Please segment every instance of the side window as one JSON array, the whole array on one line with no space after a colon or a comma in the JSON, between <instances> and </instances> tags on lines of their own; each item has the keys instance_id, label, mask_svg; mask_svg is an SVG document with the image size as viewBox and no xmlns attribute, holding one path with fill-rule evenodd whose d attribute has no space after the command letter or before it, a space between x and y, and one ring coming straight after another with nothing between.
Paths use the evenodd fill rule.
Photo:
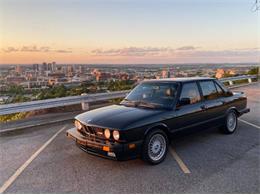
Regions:
<instances>
[{"instance_id":1,"label":"side window","mask_svg":"<svg viewBox=\"0 0 260 195\"><path fill-rule=\"evenodd\" d=\"M214 83L213 81L201 81L200 84L202 91L202 92L204 99L209 100L216 99L218 97L218 93Z\"/></svg>"},{"instance_id":2,"label":"side window","mask_svg":"<svg viewBox=\"0 0 260 195\"><path fill-rule=\"evenodd\" d=\"M224 94L224 92L220 86L216 83L215 84L216 88L219 96L223 96Z\"/></svg>"},{"instance_id":3,"label":"side window","mask_svg":"<svg viewBox=\"0 0 260 195\"><path fill-rule=\"evenodd\" d=\"M180 100L184 98L186 98L190 99L190 104L193 104L199 102L201 99L197 84L194 82L192 83L186 83L183 85L180 97Z\"/></svg>"},{"instance_id":4,"label":"side window","mask_svg":"<svg viewBox=\"0 0 260 195\"><path fill-rule=\"evenodd\" d=\"M221 82L217 80L215 80L216 84L218 84L222 89L225 93L229 91L222 82Z\"/></svg>"}]
</instances>

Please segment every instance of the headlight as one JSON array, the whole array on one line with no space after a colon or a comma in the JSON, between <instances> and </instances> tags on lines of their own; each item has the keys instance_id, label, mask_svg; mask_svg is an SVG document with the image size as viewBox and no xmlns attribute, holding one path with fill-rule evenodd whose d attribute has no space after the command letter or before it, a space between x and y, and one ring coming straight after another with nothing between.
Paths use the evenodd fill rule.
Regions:
<instances>
[{"instance_id":1,"label":"headlight","mask_svg":"<svg viewBox=\"0 0 260 195\"><path fill-rule=\"evenodd\" d=\"M74 122L75 126L78 130L81 130L83 127L81 123L79 121L75 120Z\"/></svg>"},{"instance_id":2,"label":"headlight","mask_svg":"<svg viewBox=\"0 0 260 195\"><path fill-rule=\"evenodd\" d=\"M113 137L115 140L119 140L120 136L119 131L115 130L113 132Z\"/></svg>"},{"instance_id":3,"label":"headlight","mask_svg":"<svg viewBox=\"0 0 260 195\"><path fill-rule=\"evenodd\" d=\"M105 129L104 134L107 139L109 139L111 135L110 130L109 129Z\"/></svg>"}]
</instances>

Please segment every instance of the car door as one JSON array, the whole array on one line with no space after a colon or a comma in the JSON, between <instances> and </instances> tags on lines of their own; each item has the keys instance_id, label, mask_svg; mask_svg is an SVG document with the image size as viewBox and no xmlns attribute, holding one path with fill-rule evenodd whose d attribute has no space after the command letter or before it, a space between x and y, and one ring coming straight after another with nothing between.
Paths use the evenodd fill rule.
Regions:
<instances>
[{"instance_id":1,"label":"car door","mask_svg":"<svg viewBox=\"0 0 260 195\"><path fill-rule=\"evenodd\" d=\"M202 98L200 94L199 89L197 82L193 81L195 82L192 82L182 83L182 86L177 105L176 104L175 115L171 123L172 131L177 131L181 130L195 127L202 123L203 123L204 117L204 103L202 102ZM182 99L186 98L192 100L188 103L184 105L180 103Z\"/></svg>"},{"instance_id":2,"label":"car door","mask_svg":"<svg viewBox=\"0 0 260 195\"><path fill-rule=\"evenodd\" d=\"M227 104L228 104L227 96L226 93L218 82L214 81L214 83L216 87L218 95L218 101L222 102L220 104L222 103L222 106L219 108L220 114L218 114L224 118L226 113L227 108L228 108Z\"/></svg>"},{"instance_id":3,"label":"car door","mask_svg":"<svg viewBox=\"0 0 260 195\"><path fill-rule=\"evenodd\" d=\"M218 92L218 90L216 84L213 80L207 80L203 81L200 81L199 83L201 90L203 98L203 100L205 103L205 110L206 114L205 119L209 122L217 122L223 117L224 113L223 113L225 109L224 108L224 102L221 95L221 91Z\"/></svg>"}]
</instances>

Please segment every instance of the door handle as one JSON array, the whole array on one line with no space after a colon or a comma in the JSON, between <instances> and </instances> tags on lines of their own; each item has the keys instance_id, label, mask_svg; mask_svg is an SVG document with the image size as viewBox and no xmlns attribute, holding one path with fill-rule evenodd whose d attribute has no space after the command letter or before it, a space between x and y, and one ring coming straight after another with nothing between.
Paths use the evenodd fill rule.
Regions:
<instances>
[{"instance_id":1,"label":"door handle","mask_svg":"<svg viewBox=\"0 0 260 195\"><path fill-rule=\"evenodd\" d=\"M206 110L207 108L207 106L206 105L202 105L201 108L201 109Z\"/></svg>"}]
</instances>

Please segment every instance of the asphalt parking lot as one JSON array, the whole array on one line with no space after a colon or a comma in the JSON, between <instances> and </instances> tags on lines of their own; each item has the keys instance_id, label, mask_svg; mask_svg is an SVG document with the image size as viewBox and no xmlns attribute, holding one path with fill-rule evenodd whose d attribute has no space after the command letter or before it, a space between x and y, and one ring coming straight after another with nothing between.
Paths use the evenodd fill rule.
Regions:
<instances>
[{"instance_id":1,"label":"asphalt parking lot","mask_svg":"<svg viewBox=\"0 0 260 195\"><path fill-rule=\"evenodd\" d=\"M72 126L71 122L65 122L37 127L29 128L25 130L1 135L0 140L0 186L3 193L260 193L260 119L260 83L233 90L245 91L248 96L248 105L251 109L250 113L240 118L237 131L231 135L220 134L217 129L199 130L190 134L177 135L172 141L171 148L166 159L162 164L155 166L148 165L139 159L121 162L109 160L87 154L76 147L74 143L65 137L65 131Z\"/></svg>"}]
</instances>

